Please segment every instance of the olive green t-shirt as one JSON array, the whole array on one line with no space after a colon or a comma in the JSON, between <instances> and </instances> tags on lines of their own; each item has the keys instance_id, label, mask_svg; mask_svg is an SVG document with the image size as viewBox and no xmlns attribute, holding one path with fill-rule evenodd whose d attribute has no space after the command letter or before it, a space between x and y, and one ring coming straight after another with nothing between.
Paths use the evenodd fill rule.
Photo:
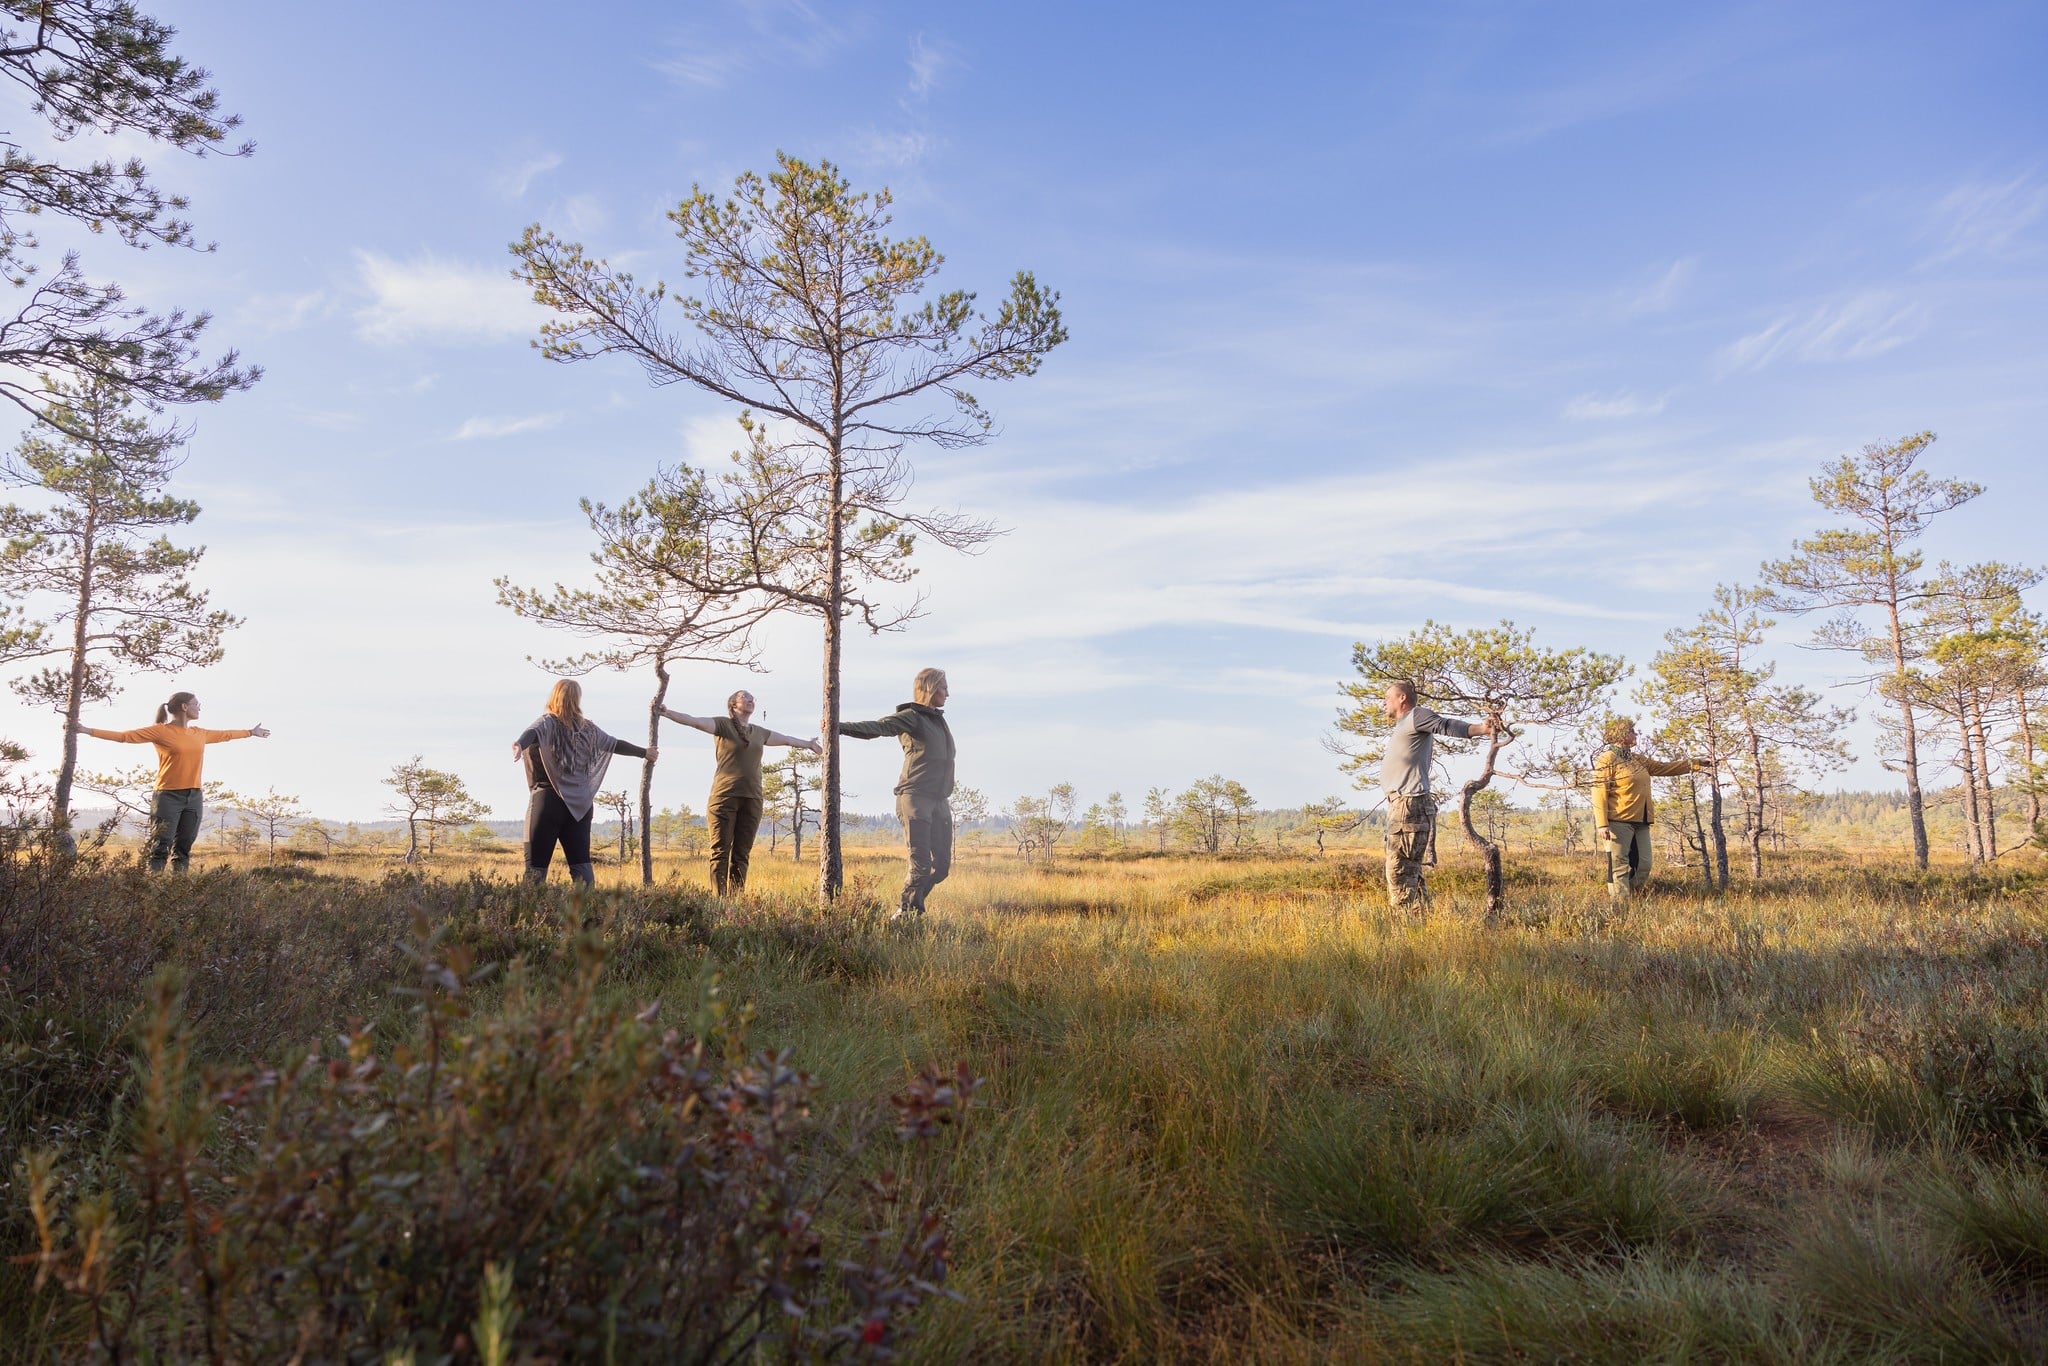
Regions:
<instances>
[{"instance_id":1,"label":"olive green t-shirt","mask_svg":"<svg viewBox=\"0 0 2048 1366\"><path fill-rule=\"evenodd\" d=\"M758 798L763 797L763 758L767 739L771 732L767 728L750 723L742 730L730 716L717 718L714 730L716 768L708 804L714 804L727 797Z\"/></svg>"}]
</instances>

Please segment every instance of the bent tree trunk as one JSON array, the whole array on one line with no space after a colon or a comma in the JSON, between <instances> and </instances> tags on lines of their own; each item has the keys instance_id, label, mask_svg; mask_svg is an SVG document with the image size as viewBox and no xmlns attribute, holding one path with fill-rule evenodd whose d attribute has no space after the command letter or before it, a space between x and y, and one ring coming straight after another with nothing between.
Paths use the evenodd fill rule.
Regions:
<instances>
[{"instance_id":1,"label":"bent tree trunk","mask_svg":"<svg viewBox=\"0 0 2048 1366\"><path fill-rule=\"evenodd\" d=\"M1459 809L1461 827L1468 841L1481 851L1485 874L1485 917L1488 925L1497 924L1505 909L1504 883L1501 854L1497 845L1479 833L1473 822L1471 808L1475 796L1487 787L1495 774L1497 757L1506 737L1497 728L1491 736L1484 766L1480 774L1461 787ZM1498 723L1499 717L1489 718Z\"/></svg>"},{"instance_id":2,"label":"bent tree trunk","mask_svg":"<svg viewBox=\"0 0 2048 1366\"><path fill-rule=\"evenodd\" d=\"M1694 837L1688 837L1687 842L1693 844L1700 854L1700 869L1704 885L1709 892L1715 889L1714 872L1708 829L1702 815L1699 799L1697 776L1688 776L1688 800L1694 828ZM1718 834L1718 809L1715 814Z\"/></svg>"},{"instance_id":3,"label":"bent tree trunk","mask_svg":"<svg viewBox=\"0 0 2048 1366\"><path fill-rule=\"evenodd\" d=\"M652 833L652 790L658 751L658 737L665 697L670 684L670 676L665 658L657 657L654 666L658 684L650 702L647 746L650 756L643 761L639 797L640 827L640 861L643 885L652 885L654 881Z\"/></svg>"},{"instance_id":4,"label":"bent tree trunk","mask_svg":"<svg viewBox=\"0 0 2048 1366\"><path fill-rule=\"evenodd\" d=\"M1710 796L1711 830L1714 866L1712 884L1716 890L1726 891L1729 881L1729 861L1725 825L1724 803L1718 767L1708 774Z\"/></svg>"}]
</instances>

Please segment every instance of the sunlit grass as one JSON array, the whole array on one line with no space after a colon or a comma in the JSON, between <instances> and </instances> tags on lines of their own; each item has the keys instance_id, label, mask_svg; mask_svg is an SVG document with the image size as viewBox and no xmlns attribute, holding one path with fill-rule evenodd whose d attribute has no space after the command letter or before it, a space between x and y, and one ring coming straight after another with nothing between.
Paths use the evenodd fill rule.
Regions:
<instances>
[{"instance_id":1,"label":"sunlit grass","mask_svg":"<svg viewBox=\"0 0 2048 1366\"><path fill-rule=\"evenodd\" d=\"M668 928L654 902L620 936L610 991L681 1007L709 971L759 1011L756 1036L791 1048L833 1104L868 1107L926 1061L964 1059L986 1079L979 1116L939 1173L954 1213L956 1301L934 1308L913 1351L934 1360L1052 1358L1766 1360L1965 1359L2043 1351L2048 1264L2035 1230L2048 1130L2028 1127L2026 1077L2048 1054L2048 910L2035 872L1972 880L1955 867L1918 879L1868 857L1806 856L1793 875L1708 898L1672 869L1652 897L1616 909L1587 863L1542 856L1511 861L1509 926L1483 927L1477 866L1448 850L1429 912L1389 912L1374 850L1328 858L1072 858L1030 868L997 847L967 847L922 924L885 923L902 856L879 842L849 849L847 904L827 914L812 903L813 867L760 851L745 902L708 902L701 860L658 859L657 884L693 899L692 928ZM314 873L257 875L271 896L357 901L357 938L402 883L351 888L337 859ZM462 910L491 952L545 953L556 911ZM510 898L517 856L445 853L423 871L443 887L502 887ZM1913 1283L1907 1310L1858 1304ZM633 887L637 869L602 866L602 885Z\"/></svg>"}]
</instances>

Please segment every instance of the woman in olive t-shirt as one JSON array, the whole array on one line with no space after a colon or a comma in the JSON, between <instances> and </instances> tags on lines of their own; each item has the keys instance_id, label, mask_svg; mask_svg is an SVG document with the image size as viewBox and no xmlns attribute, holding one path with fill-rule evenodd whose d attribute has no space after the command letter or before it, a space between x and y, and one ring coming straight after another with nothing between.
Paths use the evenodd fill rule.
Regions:
<instances>
[{"instance_id":1,"label":"woman in olive t-shirt","mask_svg":"<svg viewBox=\"0 0 2048 1366\"><path fill-rule=\"evenodd\" d=\"M799 739L750 723L756 704L752 694L741 689L728 698L724 717L695 717L663 707L662 714L671 720L714 736L716 767L705 815L711 836L711 882L719 896L736 896L744 890L751 852L763 811L763 750L769 746L788 746L822 754L820 741Z\"/></svg>"}]
</instances>

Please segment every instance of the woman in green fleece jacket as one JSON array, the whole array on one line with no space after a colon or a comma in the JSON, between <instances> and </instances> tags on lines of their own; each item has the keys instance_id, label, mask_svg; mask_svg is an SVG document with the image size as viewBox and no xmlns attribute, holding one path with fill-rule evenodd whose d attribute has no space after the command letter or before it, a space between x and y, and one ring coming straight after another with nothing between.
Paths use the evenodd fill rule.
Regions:
<instances>
[{"instance_id":1,"label":"woman in green fleece jacket","mask_svg":"<svg viewBox=\"0 0 2048 1366\"><path fill-rule=\"evenodd\" d=\"M924 914L927 893L950 873L953 833L950 799L955 785L955 744L942 710L950 693L944 671L929 667L916 674L913 701L900 705L892 715L872 722L840 722L840 735L863 739L897 736L904 751L904 763L895 790L898 816L904 827L908 849L908 870L896 916Z\"/></svg>"}]
</instances>

